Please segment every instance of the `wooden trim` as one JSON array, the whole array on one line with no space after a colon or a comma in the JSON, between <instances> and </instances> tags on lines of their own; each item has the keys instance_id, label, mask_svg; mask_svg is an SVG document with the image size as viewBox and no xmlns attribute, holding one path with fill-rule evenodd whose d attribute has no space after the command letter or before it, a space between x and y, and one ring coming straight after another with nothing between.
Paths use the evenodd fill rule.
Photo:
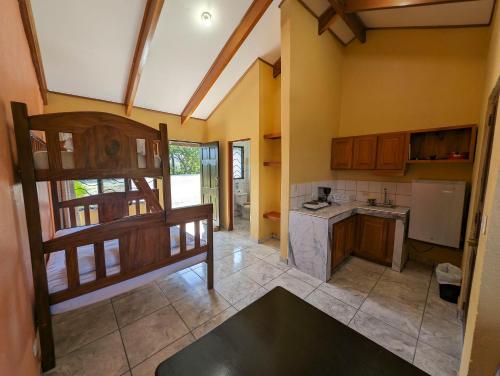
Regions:
<instances>
[{"instance_id":1,"label":"wooden trim","mask_svg":"<svg viewBox=\"0 0 500 376\"><path fill-rule=\"evenodd\" d=\"M151 44L161 12L165 0L147 0L141 27L138 38L129 77L125 96L126 114L130 116L137 91L142 71L147 59Z\"/></svg>"},{"instance_id":2,"label":"wooden trim","mask_svg":"<svg viewBox=\"0 0 500 376\"><path fill-rule=\"evenodd\" d=\"M281 56L273 65L273 78L275 78L279 75L281 74Z\"/></svg>"},{"instance_id":3,"label":"wooden trim","mask_svg":"<svg viewBox=\"0 0 500 376\"><path fill-rule=\"evenodd\" d=\"M79 99L89 100L106 103L123 106L123 102L118 102L114 101L101 99L90 97L73 94L66 93L57 91L49 90L48 93L58 95L76 98ZM134 105L134 108L157 113L164 115L168 115L176 117L180 117L181 115L168 112L152 109L136 105ZM199 118L191 116L192 119L202 121L206 121L206 119Z\"/></svg>"},{"instance_id":4,"label":"wooden trim","mask_svg":"<svg viewBox=\"0 0 500 376\"><path fill-rule=\"evenodd\" d=\"M273 0L254 0L242 19L224 46L202 81L191 98L188 102L181 114L181 124L185 123L196 109L232 58L270 5Z\"/></svg>"},{"instance_id":5,"label":"wooden trim","mask_svg":"<svg viewBox=\"0 0 500 376\"><path fill-rule=\"evenodd\" d=\"M326 30L328 30L330 26L333 22L336 14L336 12L333 7L330 6L325 12L319 16L318 21L318 33L319 35L323 34Z\"/></svg>"},{"instance_id":6,"label":"wooden trim","mask_svg":"<svg viewBox=\"0 0 500 376\"><path fill-rule=\"evenodd\" d=\"M27 106L23 103L12 102L11 106L13 117L18 157L18 164L22 185L27 228L31 259L35 301L34 307L35 313L35 324L39 332L42 358L41 362L43 371L51 369L55 366L55 356L51 317L49 307L49 300L48 285L43 250L42 233L36 182L35 178L33 154L31 153L30 128Z\"/></svg>"},{"instance_id":7,"label":"wooden trim","mask_svg":"<svg viewBox=\"0 0 500 376\"><path fill-rule=\"evenodd\" d=\"M348 13L360 12L386 9L403 8L422 6L428 6L451 3L467 2L472 1L478 1L476 0L350 0L346 2L345 8L345 12Z\"/></svg>"},{"instance_id":8,"label":"wooden trim","mask_svg":"<svg viewBox=\"0 0 500 376\"><path fill-rule=\"evenodd\" d=\"M302 0L298 0L299 4L301 4L312 16L318 20L319 20L319 18L306 3ZM328 31L332 37L334 37L339 43L345 47L348 44L341 39L330 29L328 29Z\"/></svg>"},{"instance_id":9,"label":"wooden trim","mask_svg":"<svg viewBox=\"0 0 500 376\"><path fill-rule=\"evenodd\" d=\"M234 213L233 190L233 141L229 141L228 144L228 183L228 203L229 217L229 221L227 229L229 231L233 231L234 227Z\"/></svg>"},{"instance_id":10,"label":"wooden trim","mask_svg":"<svg viewBox=\"0 0 500 376\"><path fill-rule=\"evenodd\" d=\"M367 31L372 30L402 30L425 29L454 29L471 28L488 27L491 25L489 24L475 24L453 25L432 25L426 26L428 25L420 26L398 26L376 27L372 27L366 28Z\"/></svg>"},{"instance_id":11,"label":"wooden trim","mask_svg":"<svg viewBox=\"0 0 500 376\"><path fill-rule=\"evenodd\" d=\"M344 6L342 0L328 0L331 6L342 19L351 30L358 40L363 44L366 40L366 29L363 23L359 17L355 14L349 14L344 11Z\"/></svg>"},{"instance_id":12,"label":"wooden trim","mask_svg":"<svg viewBox=\"0 0 500 376\"><path fill-rule=\"evenodd\" d=\"M20 13L25 33L28 43L32 61L34 66L35 72L39 86L40 93L44 105L47 105L47 92L48 92L46 80L38 40L30 0L18 0L19 4Z\"/></svg>"},{"instance_id":13,"label":"wooden trim","mask_svg":"<svg viewBox=\"0 0 500 376\"><path fill-rule=\"evenodd\" d=\"M164 209L167 214L172 208L171 192L170 171L169 147L168 136L168 131L167 124L162 123L160 126L160 134L161 146L160 155L162 162L162 175L163 193Z\"/></svg>"},{"instance_id":14,"label":"wooden trim","mask_svg":"<svg viewBox=\"0 0 500 376\"><path fill-rule=\"evenodd\" d=\"M101 179L110 178L129 178L152 177L162 177L162 169L158 169L136 168L138 169L129 168L127 169L105 170L75 169L65 169L57 171L49 170L36 170L35 173L36 181L48 181L55 180L59 181L66 180Z\"/></svg>"}]
</instances>

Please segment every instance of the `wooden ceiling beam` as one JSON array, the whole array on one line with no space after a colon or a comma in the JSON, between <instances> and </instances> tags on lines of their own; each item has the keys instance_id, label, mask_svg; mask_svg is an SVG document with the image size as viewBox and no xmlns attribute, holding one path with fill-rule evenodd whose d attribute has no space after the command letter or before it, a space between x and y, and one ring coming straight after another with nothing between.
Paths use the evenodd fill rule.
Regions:
<instances>
[{"instance_id":1,"label":"wooden ceiling beam","mask_svg":"<svg viewBox=\"0 0 500 376\"><path fill-rule=\"evenodd\" d=\"M232 58L270 5L273 0L254 0L238 25L222 49L203 79L190 99L181 114L181 124L183 124L189 119Z\"/></svg>"},{"instance_id":2,"label":"wooden ceiling beam","mask_svg":"<svg viewBox=\"0 0 500 376\"><path fill-rule=\"evenodd\" d=\"M440 4L453 3L471 1L478 1L476 0L346 0L344 10L348 14L356 12L379 10L385 9L402 8L421 6L437 5Z\"/></svg>"},{"instance_id":3,"label":"wooden ceiling beam","mask_svg":"<svg viewBox=\"0 0 500 376\"><path fill-rule=\"evenodd\" d=\"M334 8L330 6L326 11L321 14L318 20L318 34L320 35L324 33L329 27L334 20L334 15L335 17L336 12Z\"/></svg>"},{"instance_id":4,"label":"wooden ceiling beam","mask_svg":"<svg viewBox=\"0 0 500 376\"><path fill-rule=\"evenodd\" d=\"M281 74L281 56L273 65L273 78L275 78L279 75Z\"/></svg>"},{"instance_id":5,"label":"wooden ceiling beam","mask_svg":"<svg viewBox=\"0 0 500 376\"><path fill-rule=\"evenodd\" d=\"M125 97L124 103L126 107L126 113L129 117L131 113L135 99L142 71L146 62L150 47L162 9L165 0L147 0L141 27L136 45L134 56L130 71Z\"/></svg>"},{"instance_id":6,"label":"wooden ceiling beam","mask_svg":"<svg viewBox=\"0 0 500 376\"><path fill-rule=\"evenodd\" d=\"M331 6L347 25L353 33L358 40L363 44L366 40L366 29L364 25L360 19L356 14L350 14L345 12L344 6L344 2L341 0L328 0Z\"/></svg>"},{"instance_id":7,"label":"wooden ceiling beam","mask_svg":"<svg viewBox=\"0 0 500 376\"><path fill-rule=\"evenodd\" d=\"M47 92L48 92L46 80L38 40L30 0L19 0L19 7L24 30L28 43L32 61L34 66L35 72L39 86L40 93L44 104L47 105Z\"/></svg>"}]
</instances>

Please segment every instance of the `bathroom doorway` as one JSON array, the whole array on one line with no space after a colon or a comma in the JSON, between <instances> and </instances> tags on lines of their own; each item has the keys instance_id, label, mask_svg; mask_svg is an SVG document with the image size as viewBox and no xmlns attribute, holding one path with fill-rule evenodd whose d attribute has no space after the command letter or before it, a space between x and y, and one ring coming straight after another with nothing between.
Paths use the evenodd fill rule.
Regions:
<instances>
[{"instance_id":1,"label":"bathroom doorway","mask_svg":"<svg viewBox=\"0 0 500 376\"><path fill-rule=\"evenodd\" d=\"M228 226L228 230L237 232L246 236L250 236L250 212L251 198L250 194L251 180L250 157L250 139L232 141L228 143L229 188L228 196L230 216L230 222Z\"/></svg>"}]
</instances>

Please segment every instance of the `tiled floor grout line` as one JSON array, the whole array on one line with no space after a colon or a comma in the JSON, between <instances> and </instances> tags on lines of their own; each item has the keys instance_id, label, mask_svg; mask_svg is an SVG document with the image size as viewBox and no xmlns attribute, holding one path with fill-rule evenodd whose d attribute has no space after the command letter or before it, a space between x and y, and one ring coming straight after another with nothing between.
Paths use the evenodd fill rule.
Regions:
<instances>
[{"instance_id":1,"label":"tiled floor grout line","mask_svg":"<svg viewBox=\"0 0 500 376\"><path fill-rule=\"evenodd\" d=\"M429 280L424 308L423 313L422 311L422 316L420 325L417 338L417 346L420 338L420 335L424 319L425 313L426 311L429 298L429 294L432 281L432 277L433 273L432 271ZM414 359L416 354L416 350L415 352L412 363L414 363Z\"/></svg>"},{"instance_id":2,"label":"tiled floor grout line","mask_svg":"<svg viewBox=\"0 0 500 376\"><path fill-rule=\"evenodd\" d=\"M351 322L360 310L362 306L373 290L379 282L382 277L382 275L386 272L387 268L387 266L379 276L377 280L372 287L357 309L355 313L349 321L347 325L348 326L349 326ZM364 311L361 312L365 313Z\"/></svg>"},{"instance_id":3,"label":"tiled floor grout line","mask_svg":"<svg viewBox=\"0 0 500 376\"><path fill-rule=\"evenodd\" d=\"M111 300L111 305L116 324L118 328L118 331L120 338L127 362L128 367L128 371L131 372L131 367L128 355L127 350L124 343L120 327L119 328L117 316L115 310L115 308L112 301Z\"/></svg>"},{"instance_id":4,"label":"tiled floor grout line","mask_svg":"<svg viewBox=\"0 0 500 376\"><path fill-rule=\"evenodd\" d=\"M304 290L306 285L313 289L301 299L305 301L318 290L324 293L339 302L354 309L354 313L345 326L350 326L354 319L358 314L362 306L371 295L380 282L384 275L391 269L386 267L378 276L359 306L355 307L334 296L321 290L321 286L325 284L325 282L311 284L304 279L300 278L303 275L293 275L288 272L293 269L288 264L286 268L282 268L274 262L275 258L264 260L277 252L274 248L264 244L255 244L257 245L272 248L272 252L266 256L261 258L256 256L247 250L253 245L243 247L215 261L214 264L220 263L223 260L230 257L235 257L234 254L239 252L243 255L251 255L253 259L250 263L238 270L227 275L223 278L217 281L219 283L233 276L237 282L239 277L244 277L255 284L256 290L246 294L241 294L245 296L234 303L229 302L215 287L213 293L215 294L228 304L226 308L214 315L195 327L191 329L175 307L173 303L184 299L190 295L195 289L189 289L179 298L171 302L166 295L166 293L155 279L154 283L154 287L160 290L160 294L167 300L167 303L156 309L134 320L127 323L122 327L118 327L118 322L117 313L112 298L105 304L111 304L117 329L103 335L81 346L60 358L63 358L105 337L118 331L126 357L128 366L128 372L133 372L124 343L121 330L169 306L169 304L188 330L186 333L155 352L135 365L134 368L144 363L159 353L183 338L189 335L196 340L194 332L205 325L209 328L203 335L211 331L227 320L224 319L216 325L212 327L213 323L206 325L212 320L219 321L219 319L215 320L218 316L222 315L229 310L240 311L236 306L240 302L246 299L254 301L256 299L248 299L260 289L267 290L267 286L275 280L282 277L286 274L294 280L296 280L304 284L302 290ZM411 362L414 363L415 359L417 346L420 340L421 332L423 326L423 322L431 296L432 278L435 272L432 272L428 283L424 307L422 311L420 325L416 338L397 328L388 323L384 320L363 311L362 312L377 319L380 323L416 340L415 348ZM279 274L267 282L262 284L251 277L244 274L246 269L256 265L264 265L259 262L263 262L279 270ZM192 267L202 267L202 263L186 268L186 271L190 270L205 282L205 287L200 286L195 288L205 292L206 286L206 279L203 279ZM460 359L446 353L443 353L441 349L432 345L427 345L436 350L459 361ZM405 279L401 282L406 285L411 285L411 281ZM229 296L235 295L231 290ZM244 293L247 289L239 289ZM290 280L291 286L296 285ZM256 271L259 272L260 268L256 267ZM178 273L180 278L183 273ZM261 273L262 277L267 274ZM237 240L231 243L237 243ZM231 264L229 270L233 267ZM275 273L274 269L271 274Z\"/></svg>"}]
</instances>

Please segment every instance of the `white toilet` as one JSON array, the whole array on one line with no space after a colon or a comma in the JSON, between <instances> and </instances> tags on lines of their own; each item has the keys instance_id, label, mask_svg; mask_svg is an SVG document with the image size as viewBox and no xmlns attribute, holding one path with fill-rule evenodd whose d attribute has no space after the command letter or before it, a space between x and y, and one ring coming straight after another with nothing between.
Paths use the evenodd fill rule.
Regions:
<instances>
[{"instance_id":1,"label":"white toilet","mask_svg":"<svg viewBox=\"0 0 500 376\"><path fill-rule=\"evenodd\" d=\"M250 204L248 201L248 193L241 192L237 192L235 195L235 212L236 212L244 219L250 219Z\"/></svg>"}]
</instances>

